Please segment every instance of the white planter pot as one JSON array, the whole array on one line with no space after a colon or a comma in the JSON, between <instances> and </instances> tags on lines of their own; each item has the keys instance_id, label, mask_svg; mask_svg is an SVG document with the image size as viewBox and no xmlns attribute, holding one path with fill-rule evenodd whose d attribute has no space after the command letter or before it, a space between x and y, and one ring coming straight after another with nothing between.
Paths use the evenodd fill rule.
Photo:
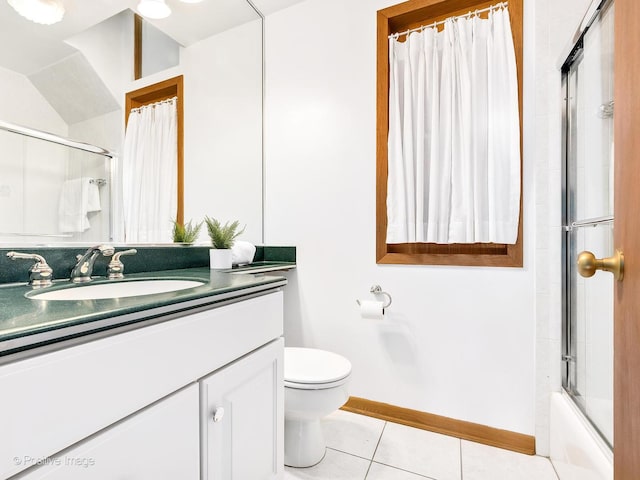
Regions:
<instances>
[{"instance_id":1,"label":"white planter pot","mask_svg":"<svg viewBox=\"0 0 640 480\"><path fill-rule=\"evenodd\" d=\"M210 269L232 269L232 249L210 249Z\"/></svg>"}]
</instances>

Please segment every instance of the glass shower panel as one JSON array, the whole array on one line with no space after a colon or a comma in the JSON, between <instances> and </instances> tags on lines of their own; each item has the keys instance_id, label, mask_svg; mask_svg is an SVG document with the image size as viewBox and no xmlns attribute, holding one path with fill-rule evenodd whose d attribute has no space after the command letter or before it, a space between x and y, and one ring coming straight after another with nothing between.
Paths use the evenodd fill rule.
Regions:
<instances>
[{"instance_id":1,"label":"glass shower panel","mask_svg":"<svg viewBox=\"0 0 640 480\"><path fill-rule=\"evenodd\" d=\"M111 216L110 207L110 158L27 136L0 130L0 227L0 244L14 245L26 242L49 244L63 241L88 242L108 241L110 237ZM64 222L63 215L85 215L80 211L83 197L88 190L96 194L86 212L87 224L69 227L69 222ZM77 191L77 201L63 202L64 189L83 179L91 183L91 189Z\"/></svg>"},{"instance_id":2,"label":"glass shower panel","mask_svg":"<svg viewBox=\"0 0 640 480\"><path fill-rule=\"evenodd\" d=\"M572 350L573 361L572 378L570 379L571 393L578 404L609 443L613 443L613 296L614 279L613 275L600 271L590 278L582 278L574 268L571 273L573 286L571 322L573 326ZM613 226L610 222L574 229L570 234L569 263L575 266L579 252L590 250L598 259L613 255Z\"/></svg>"},{"instance_id":3,"label":"glass shower panel","mask_svg":"<svg viewBox=\"0 0 640 480\"><path fill-rule=\"evenodd\" d=\"M584 37L582 54L579 60L572 66L570 84L573 88L571 95L571 122L570 143L575 155L574 214L574 219L589 219L613 215L613 16L613 4L602 12L599 19L590 28Z\"/></svg>"},{"instance_id":4,"label":"glass shower panel","mask_svg":"<svg viewBox=\"0 0 640 480\"><path fill-rule=\"evenodd\" d=\"M594 20L588 27L563 69L566 92L566 170L565 229L566 281L565 344L564 359L567 363L564 387L609 445L613 447L613 298L614 278L610 273L598 271L593 277L583 278L578 274L576 266L579 253L585 251L593 253L597 259L614 255L613 241L614 191L613 170L614 166L613 147L613 1L602 3Z\"/></svg>"}]
</instances>

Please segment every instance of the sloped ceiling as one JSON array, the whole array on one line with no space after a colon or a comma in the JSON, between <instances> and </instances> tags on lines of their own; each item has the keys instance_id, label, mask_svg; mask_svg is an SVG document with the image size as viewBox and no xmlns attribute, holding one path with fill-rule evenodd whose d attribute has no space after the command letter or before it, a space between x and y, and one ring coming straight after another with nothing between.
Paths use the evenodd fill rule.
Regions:
<instances>
[{"instance_id":1,"label":"sloped ceiling","mask_svg":"<svg viewBox=\"0 0 640 480\"><path fill-rule=\"evenodd\" d=\"M78 52L28 77L33 84L68 125L74 124L118 110L120 106L96 72L86 59L82 53Z\"/></svg>"}]
</instances>

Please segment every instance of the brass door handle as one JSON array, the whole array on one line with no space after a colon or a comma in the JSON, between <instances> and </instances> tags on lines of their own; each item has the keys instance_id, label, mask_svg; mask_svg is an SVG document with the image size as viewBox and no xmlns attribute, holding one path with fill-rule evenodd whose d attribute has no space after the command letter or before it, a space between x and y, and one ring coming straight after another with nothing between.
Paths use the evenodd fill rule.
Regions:
<instances>
[{"instance_id":1,"label":"brass door handle","mask_svg":"<svg viewBox=\"0 0 640 480\"><path fill-rule=\"evenodd\" d=\"M586 251L581 252L578 256L577 263L577 268L580 275L586 278L593 276L597 270L612 272L616 281L622 281L624 274L624 255L621 251L617 250L613 256L601 259L596 259L595 255L592 252Z\"/></svg>"}]
</instances>

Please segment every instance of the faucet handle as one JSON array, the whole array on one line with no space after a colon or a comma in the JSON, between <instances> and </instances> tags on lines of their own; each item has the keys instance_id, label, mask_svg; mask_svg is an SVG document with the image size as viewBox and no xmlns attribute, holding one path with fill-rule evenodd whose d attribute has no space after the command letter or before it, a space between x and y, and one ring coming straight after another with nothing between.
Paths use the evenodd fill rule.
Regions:
<instances>
[{"instance_id":1,"label":"faucet handle","mask_svg":"<svg viewBox=\"0 0 640 480\"><path fill-rule=\"evenodd\" d=\"M35 260L35 262L29 269L30 276L29 285L38 288L50 286L52 283L53 270L47 263L44 257L37 254L29 254L12 251L6 254L7 257L13 260L20 259Z\"/></svg>"},{"instance_id":2,"label":"faucet handle","mask_svg":"<svg viewBox=\"0 0 640 480\"><path fill-rule=\"evenodd\" d=\"M130 250L121 251L114 254L111 260L108 265L107 270L107 279L119 279L124 277L123 273L124 271L124 265L120 259L121 256L128 255L133 255L137 253L137 249L128 249Z\"/></svg>"}]
</instances>

